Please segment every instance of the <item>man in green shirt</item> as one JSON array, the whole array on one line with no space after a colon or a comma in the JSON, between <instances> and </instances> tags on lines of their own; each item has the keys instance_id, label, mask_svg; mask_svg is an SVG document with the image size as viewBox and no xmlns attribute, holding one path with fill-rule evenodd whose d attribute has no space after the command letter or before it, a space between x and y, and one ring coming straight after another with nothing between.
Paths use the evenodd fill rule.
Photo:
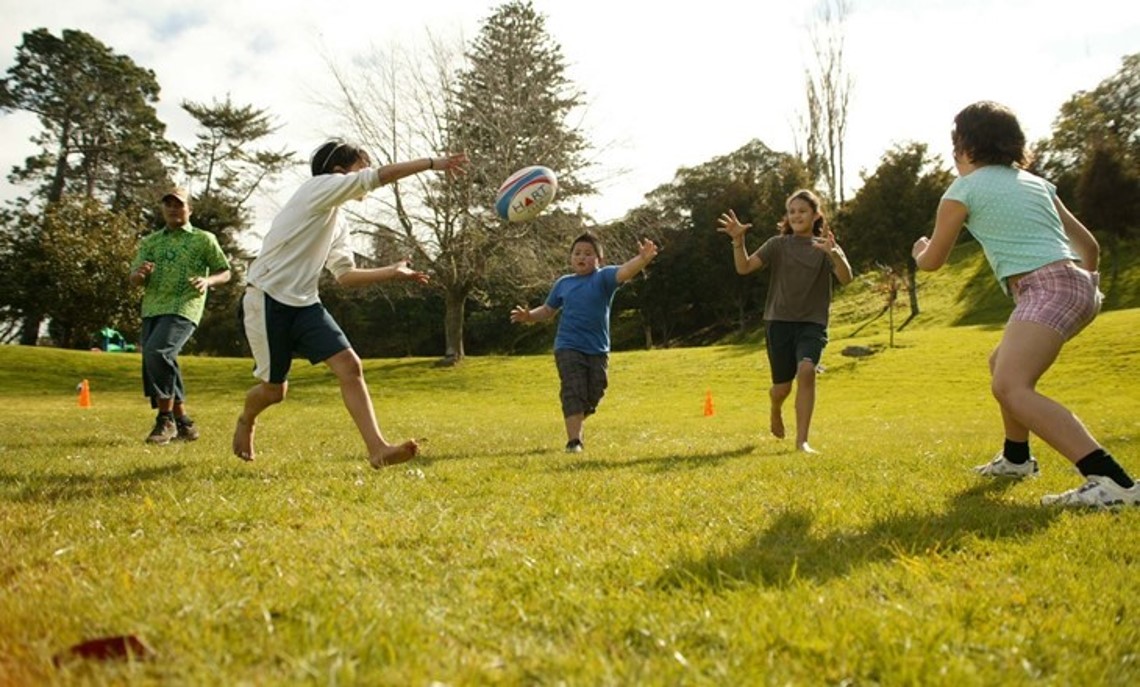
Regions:
<instances>
[{"instance_id":1,"label":"man in green shirt","mask_svg":"<svg viewBox=\"0 0 1140 687\"><path fill-rule=\"evenodd\" d=\"M176 437L191 441L198 438L198 429L186 413L184 383L177 357L202 318L208 288L229 282L231 275L228 262L214 234L194 227L190 222L190 197L186 188L173 188L162 196L162 211L166 224L164 228L143 237L128 280L135 286L143 285L141 342L144 392L158 412L155 426L146 439L147 443L165 445Z\"/></svg>"}]
</instances>

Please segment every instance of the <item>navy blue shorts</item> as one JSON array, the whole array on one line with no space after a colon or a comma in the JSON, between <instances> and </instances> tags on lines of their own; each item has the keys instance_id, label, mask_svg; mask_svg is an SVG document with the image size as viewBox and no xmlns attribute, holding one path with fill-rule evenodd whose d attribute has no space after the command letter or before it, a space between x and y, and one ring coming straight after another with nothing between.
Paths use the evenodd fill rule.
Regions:
<instances>
[{"instance_id":1,"label":"navy blue shorts","mask_svg":"<svg viewBox=\"0 0 1140 687\"><path fill-rule=\"evenodd\" d=\"M306 357L313 364L325 361L334 355L352 346L339 326L321 303L300 307L284 305L254 286L248 286L242 301L242 322L255 362L254 376L263 381L276 384L284 383L287 379L294 354Z\"/></svg>"},{"instance_id":2,"label":"navy blue shorts","mask_svg":"<svg viewBox=\"0 0 1140 687\"><path fill-rule=\"evenodd\" d=\"M789 383L794 380L801 361L809 360L816 366L820 363L823 350L828 341L827 328L823 325L811 322L770 321L767 325L767 350L773 384Z\"/></svg>"}]
</instances>

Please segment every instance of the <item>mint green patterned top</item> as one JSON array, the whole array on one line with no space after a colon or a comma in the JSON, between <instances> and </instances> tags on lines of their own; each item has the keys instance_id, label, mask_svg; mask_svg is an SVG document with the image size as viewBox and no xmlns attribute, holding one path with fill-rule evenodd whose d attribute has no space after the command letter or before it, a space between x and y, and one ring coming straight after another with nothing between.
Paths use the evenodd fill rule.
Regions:
<instances>
[{"instance_id":1,"label":"mint green patterned top","mask_svg":"<svg viewBox=\"0 0 1140 687\"><path fill-rule=\"evenodd\" d=\"M132 273L148 260L156 265L146 282L142 305L142 318L173 314L184 317L197 325L204 311L207 295L200 293L189 281L196 276L204 277L229 269L228 261L214 234L197 228L189 223L178 229L166 228L153 232L142 239L137 255L131 266Z\"/></svg>"}]
</instances>

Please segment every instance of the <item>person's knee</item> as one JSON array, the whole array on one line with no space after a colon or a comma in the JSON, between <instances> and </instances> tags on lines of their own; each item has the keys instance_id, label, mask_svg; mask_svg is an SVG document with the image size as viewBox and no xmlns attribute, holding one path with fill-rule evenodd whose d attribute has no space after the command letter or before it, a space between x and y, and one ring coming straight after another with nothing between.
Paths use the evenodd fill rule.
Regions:
<instances>
[{"instance_id":1,"label":"person's knee","mask_svg":"<svg viewBox=\"0 0 1140 687\"><path fill-rule=\"evenodd\" d=\"M277 384L262 382L260 389L261 395L265 402L271 405L280 403L284 401L287 395L287 383Z\"/></svg>"},{"instance_id":2,"label":"person's knee","mask_svg":"<svg viewBox=\"0 0 1140 687\"><path fill-rule=\"evenodd\" d=\"M167 350L159 348L147 348L142 351L143 361L148 367L166 365L168 362Z\"/></svg>"},{"instance_id":3,"label":"person's knee","mask_svg":"<svg viewBox=\"0 0 1140 687\"><path fill-rule=\"evenodd\" d=\"M993 396L1002 406L1009 407L1015 406L1023 393L1031 390L1031 388L1025 384L1021 383L1006 376L998 374L993 377L991 381L991 392Z\"/></svg>"},{"instance_id":4,"label":"person's knee","mask_svg":"<svg viewBox=\"0 0 1140 687\"><path fill-rule=\"evenodd\" d=\"M787 398L790 394L792 387L791 382L784 382L782 383L774 383L773 385L769 390L770 398L775 401L781 401Z\"/></svg>"},{"instance_id":5,"label":"person's knee","mask_svg":"<svg viewBox=\"0 0 1140 687\"><path fill-rule=\"evenodd\" d=\"M796 377L798 385L802 388L808 386L814 386L816 377L816 365L811 359L804 359L798 364Z\"/></svg>"},{"instance_id":6,"label":"person's knee","mask_svg":"<svg viewBox=\"0 0 1140 687\"><path fill-rule=\"evenodd\" d=\"M362 363L358 355L352 349L348 349L331 358L329 363L337 377L342 380L352 380L363 378L363 368Z\"/></svg>"}]
</instances>

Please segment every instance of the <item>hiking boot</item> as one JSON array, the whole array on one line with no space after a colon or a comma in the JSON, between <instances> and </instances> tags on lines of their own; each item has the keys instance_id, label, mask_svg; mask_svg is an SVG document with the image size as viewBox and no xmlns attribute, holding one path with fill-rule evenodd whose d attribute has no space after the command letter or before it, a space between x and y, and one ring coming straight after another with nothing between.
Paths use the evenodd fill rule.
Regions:
<instances>
[{"instance_id":1,"label":"hiking boot","mask_svg":"<svg viewBox=\"0 0 1140 687\"><path fill-rule=\"evenodd\" d=\"M177 439L185 441L196 441L199 437L199 431L194 422L189 416L184 415L180 417L175 418L177 429Z\"/></svg>"},{"instance_id":2,"label":"hiking boot","mask_svg":"<svg viewBox=\"0 0 1140 687\"><path fill-rule=\"evenodd\" d=\"M1041 500L1043 506L1087 507L1103 509L1129 505L1140 506L1140 484L1134 484L1131 488L1125 489L1108 476L1090 475L1085 483L1078 487L1058 494L1044 495Z\"/></svg>"},{"instance_id":3,"label":"hiking boot","mask_svg":"<svg viewBox=\"0 0 1140 687\"><path fill-rule=\"evenodd\" d=\"M565 453L579 453L584 450L584 446L581 440L577 439L572 440L568 441L565 447Z\"/></svg>"},{"instance_id":4,"label":"hiking boot","mask_svg":"<svg viewBox=\"0 0 1140 687\"><path fill-rule=\"evenodd\" d=\"M1037 476L1039 472L1038 464L1035 458L1031 457L1024 463L1019 464L1008 461L1000 451L990 462L974 468L975 472L985 476L998 477L1008 477L1019 478Z\"/></svg>"},{"instance_id":5,"label":"hiking boot","mask_svg":"<svg viewBox=\"0 0 1140 687\"><path fill-rule=\"evenodd\" d=\"M155 425L151 432L146 439L146 443L158 445L167 445L178 433L175 421L171 415L160 415L157 417Z\"/></svg>"}]
</instances>

